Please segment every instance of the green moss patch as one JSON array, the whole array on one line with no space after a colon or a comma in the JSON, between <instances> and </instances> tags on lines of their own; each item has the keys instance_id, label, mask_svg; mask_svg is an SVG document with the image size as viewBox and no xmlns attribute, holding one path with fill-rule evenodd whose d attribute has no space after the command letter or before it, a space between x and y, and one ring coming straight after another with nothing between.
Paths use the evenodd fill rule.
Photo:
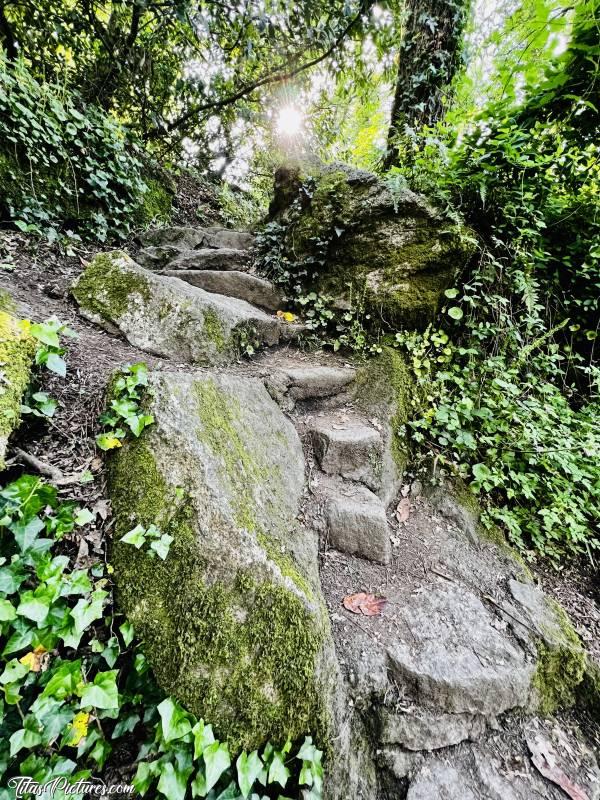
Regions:
<instances>
[{"instance_id":1,"label":"green moss patch","mask_svg":"<svg viewBox=\"0 0 600 800\"><path fill-rule=\"evenodd\" d=\"M133 622L161 687L194 713L212 723L219 738L226 740L233 752L259 747L267 740L282 742L311 732L321 743L327 739L327 715L316 682L317 663L328 628L326 613L315 601L309 585L274 536L262 529L254 495L257 485L268 485L274 468L257 445L257 453L247 446L239 430L243 419L238 402L208 378L193 383L197 406L196 434L201 444L212 452L240 533L232 534L230 521L213 498L204 495L198 484L178 487L170 483L154 449L152 428L111 456L109 467L109 486L116 522L111 558L115 571L118 605ZM146 526L153 523L174 538L165 562L118 540L137 523ZM236 541L255 555L244 565L243 554L228 552ZM256 542L262 546L273 565L256 561ZM178 453L177 464L185 464L185 455ZM203 468L201 463L188 465L190 470ZM216 552L217 543L222 541L222 553ZM203 536L211 541L203 546Z\"/></svg>"},{"instance_id":2,"label":"green moss patch","mask_svg":"<svg viewBox=\"0 0 600 800\"><path fill-rule=\"evenodd\" d=\"M148 225L152 223L167 223L171 220L173 197L173 192L167 189L157 180L153 178L146 178L145 181L148 190L144 193L142 205L137 214L140 225Z\"/></svg>"},{"instance_id":3,"label":"green moss patch","mask_svg":"<svg viewBox=\"0 0 600 800\"><path fill-rule=\"evenodd\" d=\"M0 375L2 379L0 383L0 470L4 468L4 455L8 436L18 426L20 419L21 398L30 381L31 375L31 369L36 348L36 342L27 332L27 326L24 321L20 321L5 311L0 311Z\"/></svg>"},{"instance_id":4,"label":"green moss patch","mask_svg":"<svg viewBox=\"0 0 600 800\"><path fill-rule=\"evenodd\" d=\"M211 309L207 308L204 312L204 333L207 339L214 344L217 353L224 353L228 348L228 342L223 327L222 323L217 314Z\"/></svg>"},{"instance_id":5,"label":"green moss patch","mask_svg":"<svg viewBox=\"0 0 600 800\"><path fill-rule=\"evenodd\" d=\"M95 256L72 289L72 293L81 307L108 321L118 320L126 312L133 295L139 295L147 304L151 298L150 288L147 281L143 276L120 268L119 260L129 258L124 252L115 251Z\"/></svg>"},{"instance_id":6,"label":"green moss patch","mask_svg":"<svg viewBox=\"0 0 600 800\"><path fill-rule=\"evenodd\" d=\"M582 682L586 671L587 657L580 640L567 615L558 603L548 598L547 601L552 607L560 632L558 638L556 631L551 632L550 637L552 643L538 642L538 664L533 682L538 694L539 709L544 714L551 714L560 708L572 706L575 702L578 688Z\"/></svg>"},{"instance_id":7,"label":"green moss patch","mask_svg":"<svg viewBox=\"0 0 600 800\"><path fill-rule=\"evenodd\" d=\"M404 432L404 427L411 417L412 410L411 401L416 388L413 376L402 354L390 347L385 347L380 355L368 361L366 365L359 369L355 380L356 390L356 402L367 412L377 409L385 413L392 409L392 413L389 420L392 431L391 449L394 460L399 471L404 472L409 455L408 446Z\"/></svg>"}]
</instances>

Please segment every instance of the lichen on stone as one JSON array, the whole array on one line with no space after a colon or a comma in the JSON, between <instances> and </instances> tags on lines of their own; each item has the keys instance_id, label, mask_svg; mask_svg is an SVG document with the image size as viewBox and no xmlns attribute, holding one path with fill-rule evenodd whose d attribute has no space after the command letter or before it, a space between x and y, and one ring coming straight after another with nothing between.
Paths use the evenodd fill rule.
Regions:
<instances>
[{"instance_id":1,"label":"lichen on stone","mask_svg":"<svg viewBox=\"0 0 600 800\"><path fill-rule=\"evenodd\" d=\"M194 390L196 394L198 419L201 423L197 430L197 434L211 449L213 453L221 462L223 479L228 483L232 493L237 524L255 533L257 526L253 495L256 484L269 479L269 470L266 464L258 463L255 456L251 456L242 440L236 425L240 417L239 407L234 399L227 397L212 381L202 380L195 383Z\"/></svg>"},{"instance_id":2,"label":"lichen on stone","mask_svg":"<svg viewBox=\"0 0 600 800\"><path fill-rule=\"evenodd\" d=\"M221 322L217 314L212 310L207 308L204 313L204 331L206 338L214 344L215 349L218 353L222 353L231 348L231 343L227 339Z\"/></svg>"},{"instance_id":3,"label":"lichen on stone","mask_svg":"<svg viewBox=\"0 0 600 800\"><path fill-rule=\"evenodd\" d=\"M0 311L0 470L4 469L5 464L4 459L8 438L11 433L19 425L21 399L30 381L32 366L36 348L36 341L29 335L27 322L16 318L5 311Z\"/></svg>"}]
</instances>

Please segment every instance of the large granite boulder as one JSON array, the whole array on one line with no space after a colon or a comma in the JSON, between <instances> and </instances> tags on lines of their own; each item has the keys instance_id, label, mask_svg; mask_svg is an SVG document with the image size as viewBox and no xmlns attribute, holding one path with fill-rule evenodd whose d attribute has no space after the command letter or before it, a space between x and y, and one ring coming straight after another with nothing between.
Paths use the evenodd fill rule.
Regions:
<instances>
[{"instance_id":1,"label":"large granite boulder","mask_svg":"<svg viewBox=\"0 0 600 800\"><path fill-rule=\"evenodd\" d=\"M281 742L311 732L321 744L327 739L330 687L336 674L328 620L318 581L316 537L297 524L296 515L303 486L304 464L301 442L294 428L258 380L232 375L205 375L163 372L152 375L149 410L157 421L136 440L128 442L110 458L109 485L116 523L112 555L119 607L134 624L161 687L198 715L211 722L220 737L228 740L233 749L258 747L269 739ZM153 525L174 538L165 561L120 540L124 534L137 525Z\"/></svg>"},{"instance_id":2,"label":"large granite boulder","mask_svg":"<svg viewBox=\"0 0 600 800\"><path fill-rule=\"evenodd\" d=\"M474 245L472 234L439 215L423 197L407 189L395 191L373 174L338 164L322 166L282 168L276 173L274 199L271 205L271 218L283 226L283 249L289 260L301 272L307 272L309 287L322 294L330 295L342 309L362 300L371 313L388 326L424 326L433 321L442 301L444 291L451 286L458 272L470 258Z\"/></svg>"},{"instance_id":3,"label":"large granite boulder","mask_svg":"<svg viewBox=\"0 0 600 800\"><path fill-rule=\"evenodd\" d=\"M211 293L172 277L158 275L141 267L123 252L116 251L95 256L71 289L83 316L114 332L120 332L133 345L154 354L203 365L225 364L235 359L245 336L266 346L278 344L281 326L277 318L261 311L243 300Z\"/></svg>"},{"instance_id":4,"label":"large granite boulder","mask_svg":"<svg viewBox=\"0 0 600 800\"><path fill-rule=\"evenodd\" d=\"M4 469L6 450L9 436L19 423L20 419L21 398L30 381L36 343L27 330L27 324L4 311L0 311L0 470Z\"/></svg>"}]
</instances>

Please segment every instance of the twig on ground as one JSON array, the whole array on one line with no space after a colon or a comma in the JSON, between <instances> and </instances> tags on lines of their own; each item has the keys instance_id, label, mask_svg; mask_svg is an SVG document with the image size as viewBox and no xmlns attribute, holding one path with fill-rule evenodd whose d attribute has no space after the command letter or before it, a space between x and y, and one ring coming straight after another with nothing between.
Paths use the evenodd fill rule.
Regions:
<instances>
[{"instance_id":1,"label":"twig on ground","mask_svg":"<svg viewBox=\"0 0 600 800\"><path fill-rule=\"evenodd\" d=\"M79 483L85 470L73 475L64 475L60 469L39 459L35 456L19 448L14 448L17 459L36 470L40 474L51 479L54 484L58 486L67 486Z\"/></svg>"}]
</instances>

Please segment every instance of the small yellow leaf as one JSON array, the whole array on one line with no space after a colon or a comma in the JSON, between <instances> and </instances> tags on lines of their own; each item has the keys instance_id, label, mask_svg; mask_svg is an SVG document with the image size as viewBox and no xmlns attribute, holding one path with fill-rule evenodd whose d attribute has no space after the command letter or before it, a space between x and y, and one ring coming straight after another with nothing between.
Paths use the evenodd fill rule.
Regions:
<instances>
[{"instance_id":1,"label":"small yellow leaf","mask_svg":"<svg viewBox=\"0 0 600 800\"><path fill-rule=\"evenodd\" d=\"M278 310L277 315L278 317L286 322L290 323L296 321L296 316L290 312Z\"/></svg>"},{"instance_id":2,"label":"small yellow leaf","mask_svg":"<svg viewBox=\"0 0 600 800\"><path fill-rule=\"evenodd\" d=\"M30 671L38 673L42 669L43 657L47 652L47 651L41 644L32 651L28 653L19 660L21 664L28 667Z\"/></svg>"},{"instance_id":3,"label":"small yellow leaf","mask_svg":"<svg viewBox=\"0 0 600 800\"><path fill-rule=\"evenodd\" d=\"M105 445L106 443L106 449L113 449L122 447L122 443L121 442L118 438L114 437L111 437L106 440Z\"/></svg>"},{"instance_id":4,"label":"small yellow leaf","mask_svg":"<svg viewBox=\"0 0 600 800\"><path fill-rule=\"evenodd\" d=\"M70 726L71 732L71 736L67 743L70 746L78 746L81 740L87 736L90 718L90 714L85 712L78 712L75 716Z\"/></svg>"}]
</instances>

